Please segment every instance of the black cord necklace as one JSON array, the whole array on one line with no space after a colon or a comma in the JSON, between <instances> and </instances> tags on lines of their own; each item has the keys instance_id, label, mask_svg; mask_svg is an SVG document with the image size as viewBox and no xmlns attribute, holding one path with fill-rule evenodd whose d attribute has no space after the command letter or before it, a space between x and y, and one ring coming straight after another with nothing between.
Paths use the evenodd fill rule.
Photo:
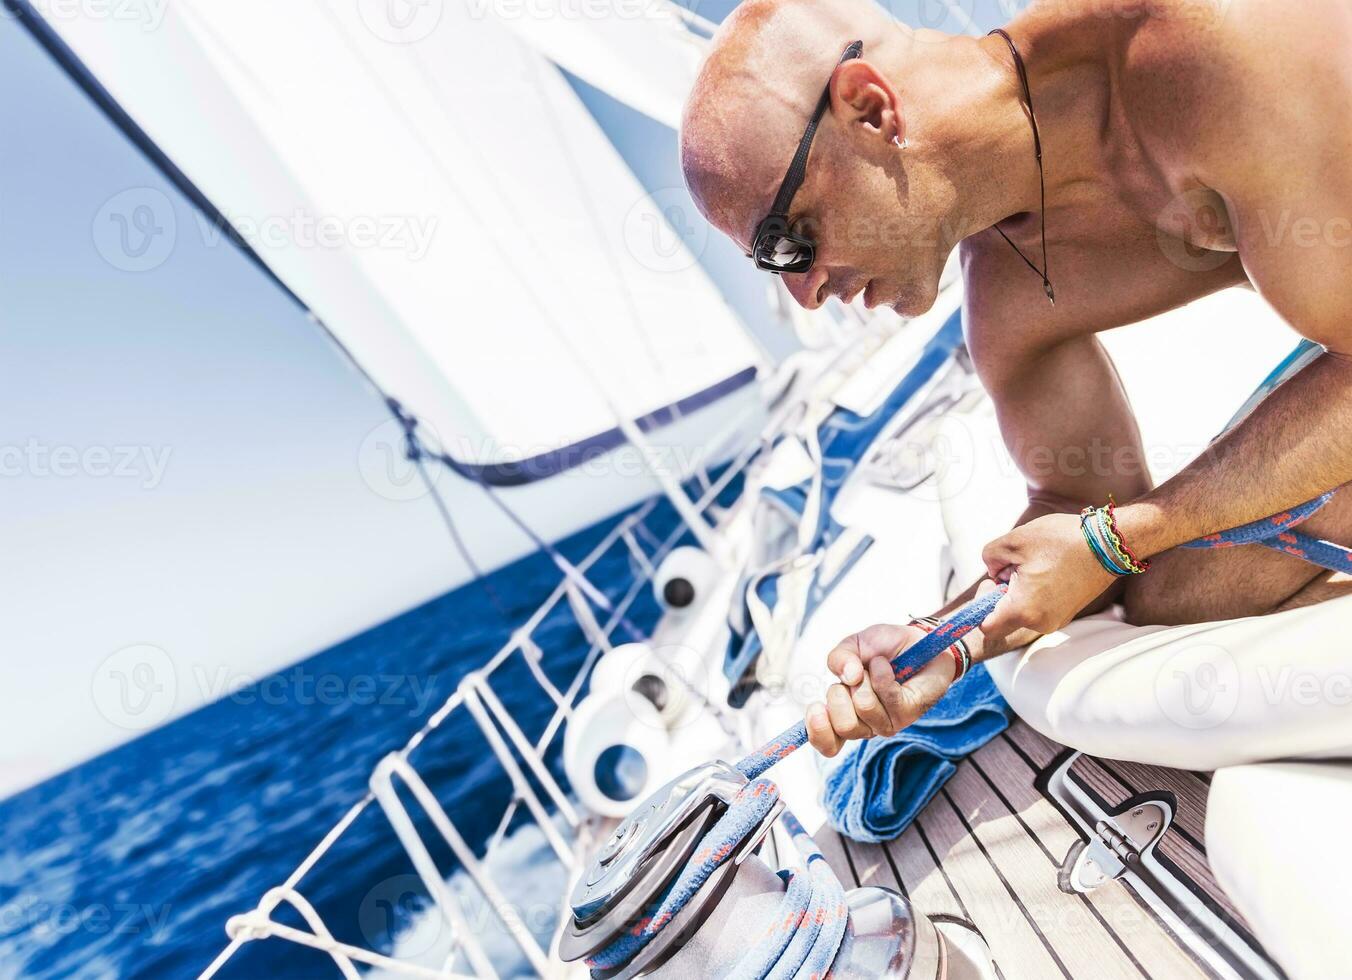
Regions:
<instances>
[{"instance_id":1,"label":"black cord necklace","mask_svg":"<svg viewBox=\"0 0 1352 980\"><path fill-rule=\"evenodd\" d=\"M1042 261L1042 269L1037 268L1000 227L998 222L994 227L1019 256L1042 280L1045 293L1054 307L1055 301L1054 290L1049 277L1045 231L1045 179L1043 171L1041 141L1026 70L1022 57L1010 36L1004 29L996 28L989 34L1001 36L1007 44L1012 55L1028 109L1034 141L1034 145L1039 174L1040 194L1040 210Z\"/></svg>"}]
</instances>

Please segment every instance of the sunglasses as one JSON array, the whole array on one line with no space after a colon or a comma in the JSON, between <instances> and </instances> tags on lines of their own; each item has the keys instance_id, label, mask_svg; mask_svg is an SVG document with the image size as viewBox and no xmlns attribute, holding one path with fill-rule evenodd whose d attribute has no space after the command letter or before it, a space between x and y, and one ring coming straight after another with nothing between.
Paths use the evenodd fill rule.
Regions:
<instances>
[{"instance_id":1,"label":"sunglasses","mask_svg":"<svg viewBox=\"0 0 1352 980\"><path fill-rule=\"evenodd\" d=\"M815 243L808 234L796 234L790 229L788 214L792 201L805 178L807 161L815 133L829 105L829 84L828 80L772 205L771 212L758 224L750 256L758 268L775 274L807 272L815 262ZM836 67L861 55L863 43L858 39L846 47Z\"/></svg>"}]
</instances>

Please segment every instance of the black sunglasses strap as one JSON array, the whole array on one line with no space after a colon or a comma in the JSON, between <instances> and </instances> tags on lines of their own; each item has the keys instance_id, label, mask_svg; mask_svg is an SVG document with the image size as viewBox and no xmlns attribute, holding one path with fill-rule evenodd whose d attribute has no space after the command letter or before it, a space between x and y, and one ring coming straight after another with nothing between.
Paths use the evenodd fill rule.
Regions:
<instances>
[{"instance_id":1,"label":"black sunglasses strap","mask_svg":"<svg viewBox=\"0 0 1352 980\"><path fill-rule=\"evenodd\" d=\"M807 162L815 133L829 105L830 89L828 80L788 169L780 189L773 203L771 214L777 216L786 216L791 201L805 179ZM863 44L862 40L856 40L847 46L836 67L861 55Z\"/></svg>"}]
</instances>

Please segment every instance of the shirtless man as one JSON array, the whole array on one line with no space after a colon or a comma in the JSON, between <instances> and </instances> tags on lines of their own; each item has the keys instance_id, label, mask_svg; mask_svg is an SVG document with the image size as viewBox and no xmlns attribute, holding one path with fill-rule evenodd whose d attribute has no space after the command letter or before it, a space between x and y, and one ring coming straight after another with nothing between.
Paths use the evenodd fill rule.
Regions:
<instances>
[{"instance_id":1,"label":"shirtless man","mask_svg":"<svg viewBox=\"0 0 1352 980\"><path fill-rule=\"evenodd\" d=\"M1352 7L1346 0L1041 0L1006 26L1026 67L1045 164L1045 213L1030 117L1010 44L999 35L977 38L909 30L868 0L746 0L723 25L687 105L681 137L682 165L702 213L751 255L758 227L766 218L825 85L830 98L787 213L791 241L766 263L790 260L782 280L797 302L813 310L832 296L913 316L933 304L945 259L959 247L964 277L967 342L981 379L994 400L1004 440L1029 481L1030 505L1016 528L984 548L988 579L953 604L1002 579L1012 587L972 643L974 660L987 659L1062 627L1097 602L1120 601L1133 624L1181 624L1265 614L1346 593L1348 580L1258 545L1221 551L1178 551L1180 543L1268 516L1352 480L1352 157ZM1235 284L1255 287L1298 333L1328 348L1202 457L1164 484L1152 488L1131 406L1096 333L1144 319ZM894 734L934 704L953 680L954 662L942 657L902 685L894 681L886 659L920 634L915 626L879 625L845 639L827 660L839 682L807 713L811 743L829 757L849 739ZM1123 538L1152 568L1120 582L1089 551L1076 514L1112 494ZM1352 544L1352 494L1343 493L1303 528L1315 536ZM1111 467L1047 468L1069 451L1111 460ZM862 51L840 60L856 39Z\"/></svg>"}]
</instances>

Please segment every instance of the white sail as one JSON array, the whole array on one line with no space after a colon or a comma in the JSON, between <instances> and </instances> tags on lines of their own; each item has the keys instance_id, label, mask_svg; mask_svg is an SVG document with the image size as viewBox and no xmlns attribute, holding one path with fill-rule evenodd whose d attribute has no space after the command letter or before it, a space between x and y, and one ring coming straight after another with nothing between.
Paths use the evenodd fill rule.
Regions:
<instances>
[{"instance_id":1,"label":"white sail","mask_svg":"<svg viewBox=\"0 0 1352 980\"><path fill-rule=\"evenodd\" d=\"M735 317L661 213L662 195L647 195L556 67L520 39L491 7L435 2L402 6L383 3L174 0L154 30L137 21L42 13L115 100L244 236L281 279L318 315L381 387L434 427L454 456L478 462L519 459L584 441L615 426L618 415L633 420L745 374L758 355Z\"/></svg>"},{"instance_id":2,"label":"white sail","mask_svg":"<svg viewBox=\"0 0 1352 980\"><path fill-rule=\"evenodd\" d=\"M518 0L469 0L471 7L492 11L502 23L550 60L640 112L674 129L678 128L685 95L692 86L705 51L704 40L687 28L686 21L696 16L666 0L530 0L531 16L519 15L524 5Z\"/></svg>"}]
</instances>

